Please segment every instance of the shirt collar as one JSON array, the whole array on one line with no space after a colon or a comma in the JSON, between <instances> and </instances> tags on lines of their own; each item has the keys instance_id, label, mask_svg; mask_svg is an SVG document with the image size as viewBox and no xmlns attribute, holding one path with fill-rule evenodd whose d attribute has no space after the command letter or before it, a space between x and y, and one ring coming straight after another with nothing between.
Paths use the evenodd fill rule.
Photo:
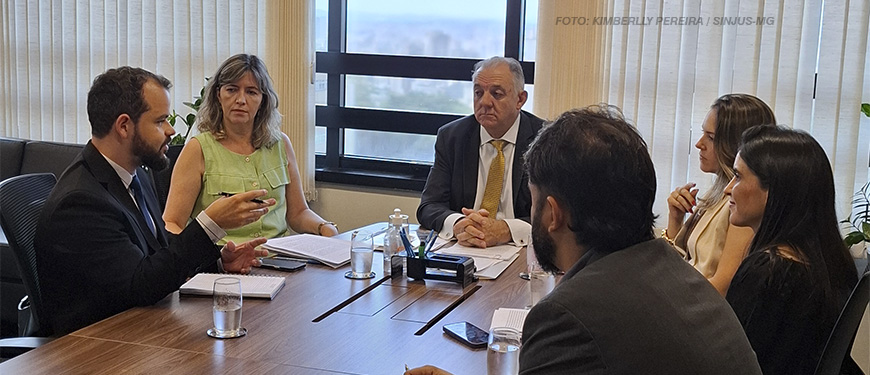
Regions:
<instances>
[{"instance_id":1,"label":"shirt collar","mask_svg":"<svg viewBox=\"0 0 870 375\"><path fill-rule=\"evenodd\" d=\"M115 171L121 179L125 187L125 188L129 189L129 187L135 174L130 174L127 170L116 163L104 154L101 154Z\"/></svg>"},{"instance_id":2,"label":"shirt collar","mask_svg":"<svg viewBox=\"0 0 870 375\"><path fill-rule=\"evenodd\" d=\"M516 144L520 119L521 111L517 116L513 124L508 130L500 139L504 140L511 144ZM480 126L480 141L481 139L480 147L495 139L489 135L489 134L483 126Z\"/></svg>"}]
</instances>

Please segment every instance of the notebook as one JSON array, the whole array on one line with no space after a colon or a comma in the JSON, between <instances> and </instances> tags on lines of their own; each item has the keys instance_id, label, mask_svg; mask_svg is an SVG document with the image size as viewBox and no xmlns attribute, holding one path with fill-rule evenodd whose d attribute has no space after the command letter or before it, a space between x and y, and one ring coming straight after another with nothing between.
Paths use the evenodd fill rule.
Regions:
<instances>
[{"instance_id":1,"label":"notebook","mask_svg":"<svg viewBox=\"0 0 870 375\"><path fill-rule=\"evenodd\" d=\"M285 278L276 276L250 275L227 274L205 273L199 273L182 285L179 290L181 294L204 295L212 295L214 282L217 279L223 277L235 277L241 280L242 297L263 298L272 299L285 284Z\"/></svg>"},{"instance_id":2,"label":"notebook","mask_svg":"<svg viewBox=\"0 0 870 375\"><path fill-rule=\"evenodd\" d=\"M490 329L497 327L509 327L515 329L521 333L523 328L524 322L529 310L524 309L504 308L499 308L494 311Z\"/></svg>"}]
</instances>

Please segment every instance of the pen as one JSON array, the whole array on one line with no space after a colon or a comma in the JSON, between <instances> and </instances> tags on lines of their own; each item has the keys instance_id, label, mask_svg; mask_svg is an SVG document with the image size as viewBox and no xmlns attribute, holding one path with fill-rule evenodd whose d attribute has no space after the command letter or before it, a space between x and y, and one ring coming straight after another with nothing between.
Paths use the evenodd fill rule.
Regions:
<instances>
[{"instance_id":1,"label":"pen","mask_svg":"<svg viewBox=\"0 0 870 375\"><path fill-rule=\"evenodd\" d=\"M372 236L373 238L380 235L385 233L388 229L390 227L384 227L380 229L372 234Z\"/></svg>"},{"instance_id":2,"label":"pen","mask_svg":"<svg viewBox=\"0 0 870 375\"><path fill-rule=\"evenodd\" d=\"M271 254L265 257L261 257L260 259L270 259L283 260L294 261L312 264L322 264L322 263L314 259L302 258L298 258L282 256L275 254Z\"/></svg>"},{"instance_id":3,"label":"pen","mask_svg":"<svg viewBox=\"0 0 870 375\"><path fill-rule=\"evenodd\" d=\"M413 247L410 242L404 229L403 227L400 231L400 236L402 241L405 248L406 256L409 258L413 258L415 257L413 251L412 247Z\"/></svg>"},{"instance_id":4,"label":"pen","mask_svg":"<svg viewBox=\"0 0 870 375\"><path fill-rule=\"evenodd\" d=\"M224 192L219 192L218 195L226 197L230 197L236 194L232 193ZM251 202L257 203L259 204L263 204L264 202L263 200L256 198L252 199L251 198Z\"/></svg>"},{"instance_id":5,"label":"pen","mask_svg":"<svg viewBox=\"0 0 870 375\"><path fill-rule=\"evenodd\" d=\"M427 238L426 248L425 253L427 254L432 251L432 248L437 239L437 233L436 235L433 229L431 232L430 230L429 238Z\"/></svg>"}]
</instances>

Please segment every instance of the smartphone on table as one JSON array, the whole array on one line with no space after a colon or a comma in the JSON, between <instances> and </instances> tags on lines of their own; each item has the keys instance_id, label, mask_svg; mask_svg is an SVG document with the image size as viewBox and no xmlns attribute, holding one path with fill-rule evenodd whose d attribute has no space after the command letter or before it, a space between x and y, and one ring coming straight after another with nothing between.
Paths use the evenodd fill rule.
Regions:
<instances>
[{"instance_id":1,"label":"smartphone on table","mask_svg":"<svg viewBox=\"0 0 870 375\"><path fill-rule=\"evenodd\" d=\"M261 263L260 267L266 268L270 268L279 270L284 271L295 271L303 268L307 265L304 262L286 259L276 258L263 258L259 260Z\"/></svg>"},{"instance_id":2,"label":"smartphone on table","mask_svg":"<svg viewBox=\"0 0 870 375\"><path fill-rule=\"evenodd\" d=\"M443 330L447 335L459 341L469 347L477 349L486 347L488 340L488 332L483 330L468 322L459 322L444 325Z\"/></svg>"}]
</instances>

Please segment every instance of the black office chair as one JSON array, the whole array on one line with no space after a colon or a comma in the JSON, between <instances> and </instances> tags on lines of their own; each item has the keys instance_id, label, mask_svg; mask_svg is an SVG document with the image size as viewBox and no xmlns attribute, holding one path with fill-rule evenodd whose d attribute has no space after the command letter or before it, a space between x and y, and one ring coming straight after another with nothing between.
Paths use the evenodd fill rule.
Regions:
<instances>
[{"instance_id":1,"label":"black office chair","mask_svg":"<svg viewBox=\"0 0 870 375\"><path fill-rule=\"evenodd\" d=\"M24 337L0 339L0 355L7 358L36 347L51 340L48 336L50 327L43 310L34 243L35 233L41 210L56 182L55 176L50 173L41 173L16 176L0 182L0 222L10 247L15 255L27 294L19 305L19 334Z\"/></svg>"},{"instance_id":2,"label":"black office chair","mask_svg":"<svg viewBox=\"0 0 870 375\"><path fill-rule=\"evenodd\" d=\"M852 345L863 316L870 300L870 270L862 275L857 285L850 296L836 323L828 340L814 374L819 375L864 374L851 358Z\"/></svg>"}]
</instances>

